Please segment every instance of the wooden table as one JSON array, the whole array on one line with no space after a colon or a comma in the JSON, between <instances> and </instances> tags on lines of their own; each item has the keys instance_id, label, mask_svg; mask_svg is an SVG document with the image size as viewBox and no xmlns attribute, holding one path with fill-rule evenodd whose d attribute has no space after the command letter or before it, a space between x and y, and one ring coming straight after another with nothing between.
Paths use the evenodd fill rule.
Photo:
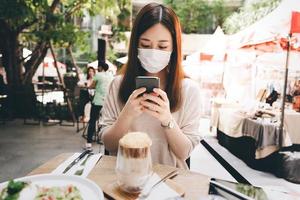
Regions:
<instances>
[{"instance_id":1,"label":"wooden table","mask_svg":"<svg viewBox=\"0 0 300 200\"><path fill-rule=\"evenodd\" d=\"M194 172L187 170L179 169L179 175L174 178L173 181L180 185L184 189L185 193L184 199L194 200L192 199L198 200L204 198L208 196L209 183L210 177ZM116 175L115 171L116 157L108 156L103 156L99 162L96 165L87 178L93 181L102 188L111 183L116 181ZM32 175L49 173L53 170L60 164L66 160L69 156L74 155L71 153L64 153L66 154L61 154L53 158L27 175ZM163 176L176 168L170 166L164 165L154 165L153 168L158 175Z\"/></svg>"}]
</instances>

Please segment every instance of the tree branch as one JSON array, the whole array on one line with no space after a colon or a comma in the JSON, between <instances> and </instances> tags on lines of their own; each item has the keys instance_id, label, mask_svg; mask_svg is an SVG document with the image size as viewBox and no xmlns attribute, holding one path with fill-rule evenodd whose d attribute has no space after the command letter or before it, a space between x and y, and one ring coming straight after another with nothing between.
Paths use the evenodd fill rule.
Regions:
<instances>
[{"instance_id":1,"label":"tree branch","mask_svg":"<svg viewBox=\"0 0 300 200\"><path fill-rule=\"evenodd\" d=\"M46 42L41 42L43 43L39 43L36 47L38 50L34 56L33 54L29 61L27 61L24 65L26 70L27 70L23 80L23 84L27 83L31 83L32 82L32 78L35 72L40 64L43 60L47 53L49 47L48 47Z\"/></svg>"},{"instance_id":2,"label":"tree branch","mask_svg":"<svg viewBox=\"0 0 300 200\"><path fill-rule=\"evenodd\" d=\"M21 31L31 26L37 22L38 22L38 20L36 17L35 19L29 22L30 21L26 22L18 27L17 26L16 32L18 33L23 32Z\"/></svg>"},{"instance_id":3,"label":"tree branch","mask_svg":"<svg viewBox=\"0 0 300 200\"><path fill-rule=\"evenodd\" d=\"M69 111L72 117L74 123L76 120L76 118L74 113L73 110L72 104L69 97L69 94L67 94L71 91L67 91L67 89L65 85L64 80L60 73L57 63L56 57L54 52L53 47L50 41L49 42L49 47L54 60L54 65L56 69L61 85L62 83L63 92L64 90L64 95L66 98L67 103Z\"/></svg>"},{"instance_id":4,"label":"tree branch","mask_svg":"<svg viewBox=\"0 0 300 200\"><path fill-rule=\"evenodd\" d=\"M71 17L71 15L75 13L75 12L81 8L83 2L79 1L76 6L71 9L67 12L66 11L65 17L67 18Z\"/></svg>"},{"instance_id":5,"label":"tree branch","mask_svg":"<svg viewBox=\"0 0 300 200\"><path fill-rule=\"evenodd\" d=\"M79 79L79 68L76 64L75 59L72 52L72 48L73 47L69 46L67 48L68 55L69 53L71 60L71 62L76 71L76 77L78 81Z\"/></svg>"},{"instance_id":6,"label":"tree branch","mask_svg":"<svg viewBox=\"0 0 300 200\"><path fill-rule=\"evenodd\" d=\"M30 58L24 65L26 72L25 77L23 81L23 83L26 83L31 81L32 77L37 69L39 65L43 60L47 53L48 47L47 41L39 41L32 53ZM51 5L50 8L50 12L53 13L60 2L60 0L54 0ZM43 30L46 31L49 29L48 21L46 21Z\"/></svg>"}]
</instances>

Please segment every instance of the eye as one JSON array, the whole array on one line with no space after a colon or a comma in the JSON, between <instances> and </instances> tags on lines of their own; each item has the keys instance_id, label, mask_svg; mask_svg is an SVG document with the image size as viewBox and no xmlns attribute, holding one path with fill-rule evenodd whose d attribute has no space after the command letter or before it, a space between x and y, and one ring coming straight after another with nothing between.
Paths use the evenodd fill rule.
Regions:
<instances>
[{"instance_id":1,"label":"eye","mask_svg":"<svg viewBox=\"0 0 300 200\"><path fill-rule=\"evenodd\" d=\"M151 47L150 43L146 42L141 42L140 45L140 47L147 49L147 48L151 48Z\"/></svg>"},{"instance_id":2,"label":"eye","mask_svg":"<svg viewBox=\"0 0 300 200\"><path fill-rule=\"evenodd\" d=\"M150 48L150 45L146 44L141 44L141 47L144 48Z\"/></svg>"},{"instance_id":3,"label":"eye","mask_svg":"<svg viewBox=\"0 0 300 200\"><path fill-rule=\"evenodd\" d=\"M159 46L159 49L165 49L169 46Z\"/></svg>"}]
</instances>

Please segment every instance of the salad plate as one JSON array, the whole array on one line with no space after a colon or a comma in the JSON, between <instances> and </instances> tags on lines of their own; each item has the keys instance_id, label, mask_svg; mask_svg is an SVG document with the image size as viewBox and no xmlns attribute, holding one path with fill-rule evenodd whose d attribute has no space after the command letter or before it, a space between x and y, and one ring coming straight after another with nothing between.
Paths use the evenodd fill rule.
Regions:
<instances>
[{"instance_id":1,"label":"salad plate","mask_svg":"<svg viewBox=\"0 0 300 200\"><path fill-rule=\"evenodd\" d=\"M60 175L46 174L37 175L24 177L0 184L0 200L5 199L9 197L18 200L40 200L47 199L84 200L103 200L104 198L103 193L99 186L90 180L79 176Z\"/></svg>"}]
</instances>

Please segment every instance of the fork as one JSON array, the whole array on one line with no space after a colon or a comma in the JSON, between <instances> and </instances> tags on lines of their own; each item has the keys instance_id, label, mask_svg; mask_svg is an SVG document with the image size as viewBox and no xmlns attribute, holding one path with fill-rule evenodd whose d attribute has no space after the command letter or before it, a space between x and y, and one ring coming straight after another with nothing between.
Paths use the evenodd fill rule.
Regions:
<instances>
[{"instance_id":1,"label":"fork","mask_svg":"<svg viewBox=\"0 0 300 200\"><path fill-rule=\"evenodd\" d=\"M139 200L142 200L147 198L153 190L155 188L161 184L162 183L166 181L167 179L172 178L178 175L178 170L176 170L178 169L174 170L169 173L158 181L147 190L148 191L142 192L139 196Z\"/></svg>"},{"instance_id":2,"label":"fork","mask_svg":"<svg viewBox=\"0 0 300 200\"><path fill-rule=\"evenodd\" d=\"M83 173L85 165L90 156L94 155L92 154L94 153L89 153L85 159L80 165L79 168L75 173L75 175L81 176Z\"/></svg>"}]
</instances>

